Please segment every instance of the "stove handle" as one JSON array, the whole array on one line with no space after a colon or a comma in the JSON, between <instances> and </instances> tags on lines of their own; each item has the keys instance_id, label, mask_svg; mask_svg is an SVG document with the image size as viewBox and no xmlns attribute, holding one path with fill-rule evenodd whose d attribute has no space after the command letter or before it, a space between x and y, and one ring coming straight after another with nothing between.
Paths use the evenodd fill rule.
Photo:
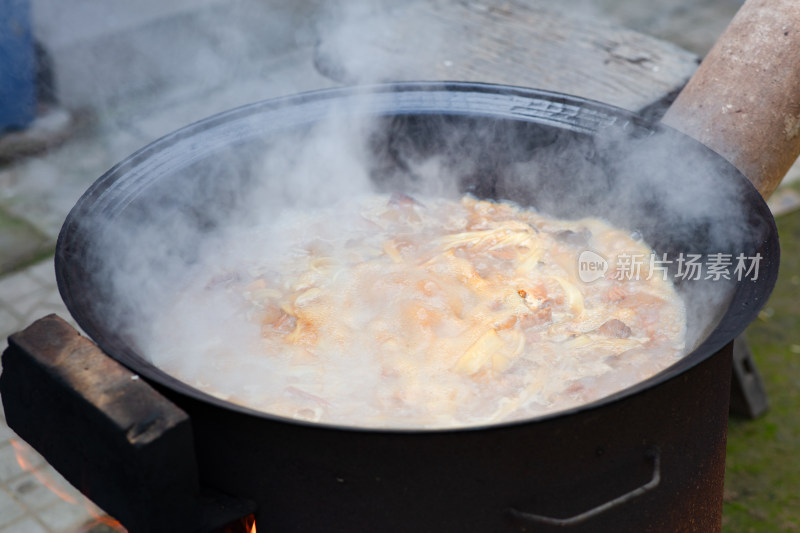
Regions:
<instances>
[{"instance_id":1,"label":"stove handle","mask_svg":"<svg viewBox=\"0 0 800 533\"><path fill-rule=\"evenodd\" d=\"M645 459L652 464L653 470L651 479L646 483L618 497L576 515L566 518L557 518L521 511L513 508L508 510L509 514L515 518L532 523L542 524L565 527L581 524L613 508L626 504L632 500L653 490L659 485L661 479L660 466L661 453L659 448L655 447L647 450L645 454Z\"/></svg>"}]
</instances>

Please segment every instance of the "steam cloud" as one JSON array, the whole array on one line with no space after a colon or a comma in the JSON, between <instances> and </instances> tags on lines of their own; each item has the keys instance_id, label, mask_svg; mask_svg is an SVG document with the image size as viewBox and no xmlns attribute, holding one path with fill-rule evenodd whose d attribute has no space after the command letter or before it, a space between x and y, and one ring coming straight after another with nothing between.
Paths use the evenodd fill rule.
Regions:
<instances>
[{"instance_id":1,"label":"steam cloud","mask_svg":"<svg viewBox=\"0 0 800 533\"><path fill-rule=\"evenodd\" d=\"M119 209L93 214L82 229L100 243L89 253L104 306L94 303L107 331L118 331L146 358L169 367L184 366L180 374L202 380L210 379L208 369L218 368L219 359L246 353L242 370L218 388L240 390L260 386L251 376L272 371L268 359L251 352L259 329L217 295L202 308L190 305L172 307L187 286L210 273L234 271L242 264L257 264L259 256L291 249L291 239L260 233L284 217L301 216L304 209L328 209L347 199L377 191L399 189L412 194L455 196L465 192L534 205L544 212L574 219L605 212L614 223L656 238L655 246L672 252L678 244L697 251L734 253L750 230L746 214L730 207L740 205L740 190L703 151L686 150L686 143L670 134L644 134L636 128L611 127L592 140L573 135L549 134L536 138L501 121L454 120L429 116L418 122L374 116L375 98L366 92L358 99L348 98L349 107L329 107L324 119L310 126L282 130L279 124L266 126L274 134L264 142L241 141L221 148L213 143L214 128L200 132L200 139L179 137L168 151L178 159L175 173L141 163L133 167L139 183L110 201ZM696 345L719 318L719 310L729 296L724 283L699 283L685 293L690 302L691 346ZM349 18L383 10L383 5L361 5L329 12L336 26L325 29L346 45ZM161 343L163 328L181 327L170 332L171 346ZM375 80L385 77L385 65L381 65ZM149 182L147 171L160 178ZM177 310L182 317L163 316Z\"/></svg>"}]
</instances>

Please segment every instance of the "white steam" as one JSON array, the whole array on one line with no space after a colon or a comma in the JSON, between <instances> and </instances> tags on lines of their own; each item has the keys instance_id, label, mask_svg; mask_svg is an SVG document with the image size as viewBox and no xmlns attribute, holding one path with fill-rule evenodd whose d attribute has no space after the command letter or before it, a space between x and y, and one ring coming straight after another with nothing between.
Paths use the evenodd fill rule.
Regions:
<instances>
[{"instance_id":1,"label":"white steam","mask_svg":"<svg viewBox=\"0 0 800 533\"><path fill-rule=\"evenodd\" d=\"M135 163L139 187L117 187L113 208L93 215L83 231L97 233L98 244L90 255L103 305L95 302L105 330L118 332L156 365L166 356L169 368L189 381L211 381L221 360L242 367L235 381L214 388L244 389L260 387L259 373L272 372L269 358L252 356L259 337L258 327L224 297L217 294L207 301L186 300L176 305L188 284L212 271L224 273L258 267L259 257L270 258L293 248L292 235L265 235L258 230L275 224L283 217L302 217L303 210L330 209L349 199L377 191L455 197L466 192L509 200L566 218L581 218L606 212L611 222L653 238L652 246L675 254L683 249L705 253L735 253L750 230L734 181L720 175L720 164L671 135L643 135L640 129L619 124L601 130L595 140L554 129L534 136L531 130L499 120L451 120L431 114L398 121L373 113L377 103L365 92L360 99L349 98L347 107L336 106L336 100L319 100L319 106L329 106L322 120L309 113L311 123L284 130L281 123L262 124L253 117L253 128L264 128L264 140L256 141L246 137L222 146L213 138L225 128L216 124L153 155L158 164ZM709 282L686 291L689 301L690 347L698 343L719 318L728 294L726 284ZM392 11L383 3L341 3L329 8L332 22L327 32L349 59L370 65L370 51L350 48L347 40L359 26L347 21ZM371 81L391 79L392 69L410 66L375 64ZM384 18L382 23L368 28L378 34L391 26L391 18ZM285 104L287 118L298 102ZM229 362L239 354L251 354L240 362Z\"/></svg>"},{"instance_id":2,"label":"white steam","mask_svg":"<svg viewBox=\"0 0 800 533\"><path fill-rule=\"evenodd\" d=\"M382 95L364 94L351 98L319 100L328 110L309 124L285 129L271 123L268 139L220 145L213 126L178 141L155 155L151 165L159 178L151 181L142 169L134 173L149 185L125 200L122 218L102 225L103 238L96 259L110 288L105 290L107 328L122 332L145 358L191 384L220 391L236 391L238 397L256 397L269 376L283 368L259 351L260 327L250 319L240 299L221 293L204 293L205 284L225 283L227 276L254 280L281 266L277 258L294 253L295 244L320 239L320 247L331 246L330 232L346 235L362 219L336 214L340 206L375 191L454 197L464 193L483 194L536 207L545 213L573 219L602 215L623 228L642 233L651 245L666 252L735 253L749 230L744 212L729 207L738 203L736 183L721 176L718 162L700 149L695 154L684 140L670 135L642 135L642 130L607 128L594 138L526 129L489 119L464 121L430 115L401 119L372 114ZM683 292L688 301L689 347L700 342L721 317L730 284L700 281ZM331 212L336 228L313 228L295 234L269 232L272 227L304 227L302 223L285 224L323 210ZM373 348L355 344L353 381L361 384L374 369L364 363ZM177 163L174 175L162 168ZM291 114L290 104L277 111Z\"/></svg>"}]
</instances>

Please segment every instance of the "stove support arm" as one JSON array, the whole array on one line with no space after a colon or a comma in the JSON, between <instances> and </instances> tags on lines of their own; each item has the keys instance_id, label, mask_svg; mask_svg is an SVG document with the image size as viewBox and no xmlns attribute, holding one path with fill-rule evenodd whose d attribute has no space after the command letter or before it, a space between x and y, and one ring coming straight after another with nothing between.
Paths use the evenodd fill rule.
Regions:
<instances>
[{"instance_id":1,"label":"stove support arm","mask_svg":"<svg viewBox=\"0 0 800 533\"><path fill-rule=\"evenodd\" d=\"M772 194L800 153L800 3L795 0L747 0L665 115L662 121L705 144L733 163L755 186L765 199Z\"/></svg>"}]
</instances>

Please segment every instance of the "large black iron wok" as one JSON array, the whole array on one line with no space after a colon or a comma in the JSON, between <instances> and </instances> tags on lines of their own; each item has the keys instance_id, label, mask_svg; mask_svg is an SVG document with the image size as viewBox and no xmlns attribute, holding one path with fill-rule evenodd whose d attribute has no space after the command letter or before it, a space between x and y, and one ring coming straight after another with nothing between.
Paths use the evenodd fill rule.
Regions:
<instances>
[{"instance_id":1,"label":"large black iron wok","mask_svg":"<svg viewBox=\"0 0 800 533\"><path fill-rule=\"evenodd\" d=\"M266 531L545 531L567 527L589 531L711 531L720 528L731 345L764 304L777 277L779 249L773 218L757 190L725 160L686 136L608 105L559 94L503 86L454 83L409 83L316 92L250 105L198 122L149 145L103 175L80 200L64 223L56 251L58 287L73 317L104 351L146 379L191 416L201 482L222 492L256 501L258 527ZM411 192L427 189L423 163L434 158L451 171L445 188L493 199L507 199L564 217L600 216L642 235L660 254L726 254L760 258L757 274L740 279L682 279L676 261L670 271L689 309L690 354L656 376L593 404L533 420L461 430L395 431L326 426L284 419L225 402L186 385L146 361L126 325L142 319L146 304L121 300L103 265L111 260L123 270L149 269L151 277L180 281L180 275L147 248L146 229L195 235L198 240L176 239L164 253L190 263L202 260L196 243L234 215L260 180L278 180L256 156L276 145L301 152L304 134L344 105L334 131L347 131L352 116L370 116L380 125L365 138L370 177L378 190ZM109 244L126 238L122 251ZM280 209L279 198L267 209Z\"/></svg>"}]
</instances>

